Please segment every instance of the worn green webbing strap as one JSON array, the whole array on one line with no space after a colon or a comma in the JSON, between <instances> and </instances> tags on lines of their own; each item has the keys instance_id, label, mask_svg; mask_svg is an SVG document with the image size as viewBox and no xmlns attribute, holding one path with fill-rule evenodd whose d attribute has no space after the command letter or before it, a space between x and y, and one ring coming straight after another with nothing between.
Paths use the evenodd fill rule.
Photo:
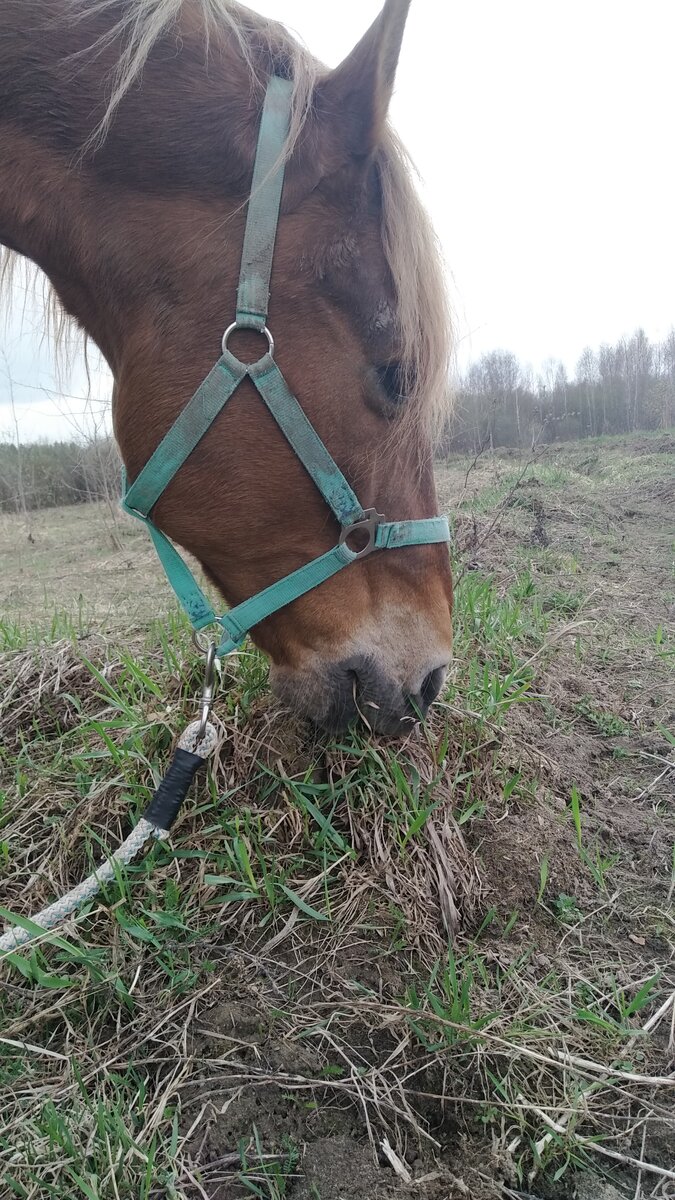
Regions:
<instances>
[{"instance_id":1,"label":"worn green webbing strap","mask_svg":"<svg viewBox=\"0 0 675 1200\"><path fill-rule=\"evenodd\" d=\"M376 549L391 549L414 545L426 545L450 541L450 533L448 519L443 516L433 518L384 523L380 524L376 530L374 542Z\"/></svg>"},{"instance_id":2,"label":"worn green webbing strap","mask_svg":"<svg viewBox=\"0 0 675 1200\"><path fill-rule=\"evenodd\" d=\"M199 629L216 622L221 624L228 636L221 641L216 651L221 655L235 649L251 629L272 614L322 583L355 560L356 556L346 545L337 546L237 606L221 618L217 618L210 604L188 567L167 537L151 521L141 517L150 534L169 582L195 628ZM450 536L446 517L425 520L383 523L376 530L375 545L381 549L391 549L408 545L446 542Z\"/></svg>"},{"instance_id":3,"label":"worn green webbing strap","mask_svg":"<svg viewBox=\"0 0 675 1200\"><path fill-rule=\"evenodd\" d=\"M274 419L322 495L342 525L348 525L355 521L363 511L359 500L311 424L271 356L268 354L249 367L248 373Z\"/></svg>"},{"instance_id":4,"label":"worn green webbing strap","mask_svg":"<svg viewBox=\"0 0 675 1200\"><path fill-rule=\"evenodd\" d=\"M355 559L355 555L345 544L334 548L303 566L237 606L219 619L220 623L230 636L217 647L217 654L227 653L239 645L249 630L275 612L328 579Z\"/></svg>"},{"instance_id":5,"label":"worn green webbing strap","mask_svg":"<svg viewBox=\"0 0 675 1200\"><path fill-rule=\"evenodd\" d=\"M288 133L292 82L273 75L268 84L262 114L249 201L237 297L236 322L241 325L261 329L266 325L269 298L271 270L284 175L283 149Z\"/></svg>"},{"instance_id":6,"label":"worn green webbing strap","mask_svg":"<svg viewBox=\"0 0 675 1200\"><path fill-rule=\"evenodd\" d=\"M235 649L251 629L272 614L323 582L356 559L356 555L345 545L337 546L237 606L221 618L217 618L210 604L188 567L167 537L149 520L141 518L148 529L169 582L195 628L199 629L216 622L221 624L228 636L221 641L216 652L221 655ZM448 541L449 535L448 521L444 516L425 520L383 523L376 530L375 545L381 549L391 549L404 546Z\"/></svg>"},{"instance_id":7,"label":"worn green webbing strap","mask_svg":"<svg viewBox=\"0 0 675 1200\"><path fill-rule=\"evenodd\" d=\"M230 636L229 640L224 640L218 648L218 654L226 653L240 644L247 632L269 616L326 580L356 559L357 555L345 544L337 546L245 601L220 618L220 623ZM376 531L375 546L382 549L391 549L408 545L447 542L449 535L448 518L441 517L415 521L382 523Z\"/></svg>"},{"instance_id":8,"label":"worn green webbing strap","mask_svg":"<svg viewBox=\"0 0 675 1200\"><path fill-rule=\"evenodd\" d=\"M146 517L168 484L207 431L246 373L246 367L228 354L218 361L174 423L123 497L123 508Z\"/></svg>"},{"instance_id":9,"label":"worn green webbing strap","mask_svg":"<svg viewBox=\"0 0 675 1200\"><path fill-rule=\"evenodd\" d=\"M212 624L218 620L210 603L189 568L171 542L153 523L150 519L146 518L138 511L130 510L130 514L142 521L148 530L169 583L190 620L193 626L197 630ZM123 490L125 480L123 471Z\"/></svg>"},{"instance_id":10,"label":"worn green webbing strap","mask_svg":"<svg viewBox=\"0 0 675 1200\"><path fill-rule=\"evenodd\" d=\"M159 558L169 581L180 603L188 616L194 628L198 630L214 623L217 619L215 612L187 565L170 541L152 522L147 522L148 529Z\"/></svg>"}]
</instances>

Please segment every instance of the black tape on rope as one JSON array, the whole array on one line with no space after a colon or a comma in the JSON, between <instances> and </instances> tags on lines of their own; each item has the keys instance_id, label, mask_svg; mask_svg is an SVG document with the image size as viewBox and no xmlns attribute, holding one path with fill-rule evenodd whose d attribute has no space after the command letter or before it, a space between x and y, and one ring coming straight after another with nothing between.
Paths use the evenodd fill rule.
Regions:
<instances>
[{"instance_id":1,"label":"black tape on rope","mask_svg":"<svg viewBox=\"0 0 675 1200\"><path fill-rule=\"evenodd\" d=\"M146 820L162 830L168 831L175 820L185 799L190 786L199 768L205 765L204 757L179 748L175 752L167 772L157 788L150 803L143 815Z\"/></svg>"}]
</instances>

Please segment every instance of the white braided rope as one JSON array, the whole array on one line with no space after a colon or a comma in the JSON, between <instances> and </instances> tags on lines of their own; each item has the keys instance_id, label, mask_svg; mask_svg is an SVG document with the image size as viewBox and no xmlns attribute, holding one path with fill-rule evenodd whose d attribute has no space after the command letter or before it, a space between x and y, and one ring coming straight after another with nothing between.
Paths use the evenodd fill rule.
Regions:
<instances>
[{"instance_id":1,"label":"white braided rope","mask_svg":"<svg viewBox=\"0 0 675 1200\"><path fill-rule=\"evenodd\" d=\"M165 840L170 834L142 817L135 828L118 849L99 865L91 875L60 899L30 917L32 923L47 931L58 925L85 902L94 896L103 884L114 879L117 865L130 863L150 838ZM207 722L203 736L199 738L200 721L193 721L186 729L179 740L178 747L206 759L213 750L217 742L217 731L211 723ZM37 935L21 927L9 927L0 939L0 952L11 951L27 943Z\"/></svg>"},{"instance_id":2,"label":"white braided rope","mask_svg":"<svg viewBox=\"0 0 675 1200\"><path fill-rule=\"evenodd\" d=\"M199 738L199 732L201 725L201 721L193 721L185 729L178 742L178 748L196 754L204 759L208 758L215 748L218 738L217 730L213 724L207 721L203 736Z\"/></svg>"},{"instance_id":3,"label":"white braided rope","mask_svg":"<svg viewBox=\"0 0 675 1200\"><path fill-rule=\"evenodd\" d=\"M167 836L166 831L161 831L142 817L136 827L117 850L106 861L101 863L92 874L60 899L33 915L29 920L42 929L49 930L59 924L86 901L95 895L103 884L115 878L115 869L118 864L126 864L134 859L148 839L152 836L159 838ZM15 949L31 940L35 935L23 927L8 929L0 939L0 951Z\"/></svg>"}]
</instances>

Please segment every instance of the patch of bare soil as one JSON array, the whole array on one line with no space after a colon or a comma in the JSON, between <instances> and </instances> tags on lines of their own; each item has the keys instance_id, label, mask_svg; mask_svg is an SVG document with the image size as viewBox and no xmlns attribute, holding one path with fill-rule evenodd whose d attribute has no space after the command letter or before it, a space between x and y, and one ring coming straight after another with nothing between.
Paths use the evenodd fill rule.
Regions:
<instances>
[{"instance_id":1,"label":"patch of bare soil","mask_svg":"<svg viewBox=\"0 0 675 1200\"><path fill-rule=\"evenodd\" d=\"M378 1097L372 1110L370 1090L385 1064L400 1057L400 1039L365 1012L335 1020L335 1034L307 1027L301 1040L297 1037L310 1013L317 1022L328 994L334 1004L363 992L363 967L375 948L368 945L343 947L329 964L324 958L326 946L297 945L293 954L287 950L266 963L264 976L253 982L252 963L235 962L225 995L204 1013L190 1053L209 1066L203 1081L195 1081L195 1095L185 1104L184 1121L189 1124L200 1111L202 1115L190 1148L204 1175L214 1183L208 1200L239 1200L250 1194L242 1183L228 1179L216 1186L218 1166L231 1160L233 1148L247 1142L254 1128L266 1150L295 1146L299 1152L282 1194L294 1200L448 1200L469 1196L479 1200L494 1200L504 1194L496 1182L501 1170L488 1139L469 1139L453 1108L426 1098L407 1129L404 1094ZM272 996L286 996L288 976L297 978L300 994L294 1019L271 1006ZM403 1119L396 1151L387 1138L377 1114L380 1104L385 1127L397 1111ZM386 984L380 974L373 993L383 1001L400 991L401 977L391 974ZM429 1078L420 1073L421 1090L433 1086L442 1095L443 1075L434 1067ZM316 969L317 959L322 960L322 978L306 984ZM326 1069L326 1052L334 1061L345 1065ZM224 1077L218 1087L219 1060ZM359 1074L364 1088L360 1104Z\"/></svg>"}]
</instances>

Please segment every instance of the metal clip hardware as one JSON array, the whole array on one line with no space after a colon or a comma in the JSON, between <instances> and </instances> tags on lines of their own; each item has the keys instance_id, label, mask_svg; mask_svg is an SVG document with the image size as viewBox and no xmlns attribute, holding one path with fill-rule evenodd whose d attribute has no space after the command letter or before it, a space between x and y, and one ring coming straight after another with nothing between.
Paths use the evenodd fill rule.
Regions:
<instances>
[{"instance_id":1,"label":"metal clip hardware","mask_svg":"<svg viewBox=\"0 0 675 1200\"><path fill-rule=\"evenodd\" d=\"M202 738L205 733L213 702L215 689L216 659L216 643L209 643L205 656L205 669L201 700L200 723L198 737Z\"/></svg>"},{"instance_id":2,"label":"metal clip hardware","mask_svg":"<svg viewBox=\"0 0 675 1200\"><path fill-rule=\"evenodd\" d=\"M359 541L359 536L367 535L367 543L357 550L348 544L348 548L357 559L363 558L370 554L375 548L375 541L378 526L385 520L384 515L377 512L374 508L364 510L362 514L358 519L342 529L339 539L339 544L344 545L354 534Z\"/></svg>"}]
</instances>

